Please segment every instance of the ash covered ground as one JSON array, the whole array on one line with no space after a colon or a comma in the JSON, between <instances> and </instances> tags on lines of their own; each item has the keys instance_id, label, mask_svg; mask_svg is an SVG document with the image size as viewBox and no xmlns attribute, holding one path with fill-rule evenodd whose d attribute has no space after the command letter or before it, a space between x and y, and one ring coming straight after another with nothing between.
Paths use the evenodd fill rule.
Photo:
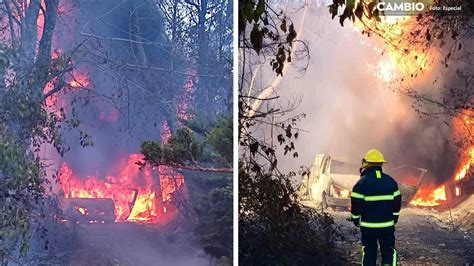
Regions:
<instances>
[{"instance_id":1,"label":"ash covered ground","mask_svg":"<svg viewBox=\"0 0 474 266\"><path fill-rule=\"evenodd\" d=\"M442 211L438 211L434 209L424 209L412 207L403 208L400 215L400 219L396 226L396 247L399 255L398 259L401 265L474 265L474 195L471 195L468 199L450 210ZM339 243L347 252L351 265L360 265L360 261L361 255L360 250L361 246L359 229L345 219L350 216L350 212L344 212L329 210L341 232L344 238ZM377 262L380 263L380 254Z\"/></svg>"},{"instance_id":2,"label":"ash covered ground","mask_svg":"<svg viewBox=\"0 0 474 266\"><path fill-rule=\"evenodd\" d=\"M95 265L107 266L112 265L174 265L178 266L197 265L211 265L212 261L194 241L191 233L167 226L140 224L125 222L109 224L89 224L73 226L68 225L58 229L64 232L57 234L51 245L49 253L42 251L40 256L36 257L33 253L30 260L21 265L66 265L70 266Z\"/></svg>"}]
</instances>

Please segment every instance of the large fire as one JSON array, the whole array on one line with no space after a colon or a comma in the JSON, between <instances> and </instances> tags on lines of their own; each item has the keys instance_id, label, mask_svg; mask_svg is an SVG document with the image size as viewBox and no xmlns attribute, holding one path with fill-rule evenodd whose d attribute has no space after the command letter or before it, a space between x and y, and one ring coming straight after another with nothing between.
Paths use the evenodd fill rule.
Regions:
<instances>
[{"instance_id":1,"label":"large fire","mask_svg":"<svg viewBox=\"0 0 474 266\"><path fill-rule=\"evenodd\" d=\"M415 206L437 206L441 204L442 202L447 200L446 194L446 190L445 185L443 185L435 189L427 188L423 187L419 188L413 199L410 203L410 205Z\"/></svg>"},{"instance_id":2,"label":"large fire","mask_svg":"<svg viewBox=\"0 0 474 266\"><path fill-rule=\"evenodd\" d=\"M62 162L58 174L61 188L66 198L73 199L93 198L98 199L111 199L114 203L116 221L159 222L166 212L170 214L177 193L184 193L184 177L169 167L165 166L140 168L136 163L143 160L143 156L139 154L131 154L119 156L123 157L119 163L104 167L108 172L107 176L91 175L86 177L78 175L68 162ZM68 49L64 45L66 38L73 38L73 36L58 35L55 30L52 40L51 63L51 72L62 69L65 63L70 64L72 71L66 71L63 76L51 78L42 90L44 94L51 94L45 100L44 106L47 112L55 115L59 118L71 111L69 97L72 93L80 93L84 91L92 91L93 86L97 86L84 70L84 66L78 67L69 58L65 58ZM188 78L183 87L182 95L175 100L176 114L180 119L187 120L193 117L190 112L197 79L195 70L190 68ZM101 107L97 113L98 120L116 124L120 117L120 111L116 108ZM31 3L39 4L35 1L29 0L25 1L14 1L16 8L12 10L15 21L22 21L27 15L27 9ZM38 43L42 38L45 24L45 1L41 0L39 13L36 19L37 39ZM166 121L162 125L162 141L166 142L171 135L171 131ZM90 215L94 210L81 206L76 206L75 212L84 216ZM71 1L60 1L61 3L58 7L58 15L62 16ZM0 36L12 42L9 36L14 34L4 34L9 31L5 24L1 27L7 29ZM14 28L14 32L20 32L20 28Z\"/></svg>"},{"instance_id":3,"label":"large fire","mask_svg":"<svg viewBox=\"0 0 474 266\"><path fill-rule=\"evenodd\" d=\"M395 45L395 46L384 49L382 53L384 56L383 58L376 67L377 70L376 75L385 82L391 82L397 79L402 79L407 76L415 75L421 71L428 71L428 63L433 55L422 50L422 48L413 46L407 49ZM395 43L399 44L404 32L411 31L417 24L414 16L405 16L389 17L381 16L382 21L377 23L373 22L368 26L377 30L384 42L393 44ZM359 29L365 30L367 24L363 24L359 22L354 25ZM370 24L372 22L365 22ZM382 51L380 49L375 50Z\"/></svg>"},{"instance_id":4,"label":"large fire","mask_svg":"<svg viewBox=\"0 0 474 266\"><path fill-rule=\"evenodd\" d=\"M108 198L114 200L115 208L116 221L129 221L158 222L161 214L166 212L166 205L172 198L174 193L184 185L184 177L168 168L160 167L158 171L145 167L142 172L136 162L142 160L142 155L138 154L131 154L116 167L117 174L113 175L109 175L104 178L100 178L95 176L90 176L83 178L76 176L68 164L64 162L60 169L59 176L59 180L62 188L67 198ZM78 210L85 215L85 210ZM157 177L159 172L159 180Z\"/></svg>"},{"instance_id":5,"label":"large fire","mask_svg":"<svg viewBox=\"0 0 474 266\"><path fill-rule=\"evenodd\" d=\"M381 80L385 82L392 82L398 80L403 81L406 76L416 77L421 72L426 73L430 71L429 64L435 56L436 51L423 49L422 45L418 46L413 44L408 47L398 47L405 42L402 39L404 33L419 31L415 16L410 16L386 17L382 16L380 23L370 22L365 23L372 23L368 27L375 29L385 42L394 45L382 49L376 48L376 50L382 52L383 56L376 66L376 76ZM437 187L433 187L421 186L410 203L413 206L438 206L447 200L447 196L446 191L451 181L449 181ZM464 178L469 172L474 161L474 147L470 146L465 152L466 158L460 162L459 166L455 174L450 180L458 181ZM465 115L460 121L453 120L455 133L467 137L469 142L472 143L472 135L468 135L472 130L472 116ZM355 26L362 30L366 29L367 24L363 24L359 22ZM459 186L455 186L455 195L459 196L461 193Z\"/></svg>"},{"instance_id":6,"label":"large fire","mask_svg":"<svg viewBox=\"0 0 474 266\"><path fill-rule=\"evenodd\" d=\"M447 200L446 193L446 185L442 185L435 189L423 187L419 189L410 204L414 206L439 206L442 202ZM461 166L454 176L454 181L458 181L465 178L471 168L471 166L474 161L474 148L472 148L468 154L468 158L465 162L461 163ZM455 196L460 196L461 192L460 187L455 186Z\"/></svg>"}]
</instances>

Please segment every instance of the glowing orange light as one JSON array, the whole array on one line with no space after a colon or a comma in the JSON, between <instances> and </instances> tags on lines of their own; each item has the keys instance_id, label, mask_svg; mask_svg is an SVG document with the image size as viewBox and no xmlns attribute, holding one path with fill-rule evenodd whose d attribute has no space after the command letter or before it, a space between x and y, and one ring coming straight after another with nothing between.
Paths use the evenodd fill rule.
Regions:
<instances>
[{"instance_id":1,"label":"glowing orange light","mask_svg":"<svg viewBox=\"0 0 474 266\"><path fill-rule=\"evenodd\" d=\"M343 198L345 199L350 198L350 192L349 190L341 189L339 193L339 198Z\"/></svg>"},{"instance_id":2,"label":"glowing orange light","mask_svg":"<svg viewBox=\"0 0 474 266\"><path fill-rule=\"evenodd\" d=\"M68 83L68 85L72 88L87 88L90 84L89 78L83 74L73 74L74 76Z\"/></svg>"},{"instance_id":3,"label":"glowing orange light","mask_svg":"<svg viewBox=\"0 0 474 266\"><path fill-rule=\"evenodd\" d=\"M82 215L87 215L87 209L82 207L78 207L77 209L81 214Z\"/></svg>"},{"instance_id":4,"label":"glowing orange light","mask_svg":"<svg viewBox=\"0 0 474 266\"><path fill-rule=\"evenodd\" d=\"M403 38L403 33L409 31L417 24L413 21L417 18L409 16L382 16L381 21L376 24L372 21L368 21L364 24L358 21L354 25L359 30L365 30L368 22L370 28L374 29L376 28L382 39L385 41L382 48L376 48L376 50L383 50L384 52L381 61L377 64L376 71L376 76L387 83L395 80L395 79L410 75L423 71L428 71L428 61L433 56L420 48L412 45L414 47L389 47L387 48L386 43L399 43L400 38Z\"/></svg>"},{"instance_id":5,"label":"glowing orange light","mask_svg":"<svg viewBox=\"0 0 474 266\"><path fill-rule=\"evenodd\" d=\"M410 205L415 206L437 206L441 204L440 200L441 201L446 201L447 199L446 194L445 185L443 185L433 190L431 190L427 188L423 188L423 187L418 190L413 199L410 203Z\"/></svg>"},{"instance_id":6,"label":"glowing orange light","mask_svg":"<svg viewBox=\"0 0 474 266\"><path fill-rule=\"evenodd\" d=\"M463 179L467 174L471 167L471 165L474 161L474 148L472 148L469 154L469 158L468 158L467 162L463 163L462 166L458 172L456 173L455 178L456 181Z\"/></svg>"},{"instance_id":7,"label":"glowing orange light","mask_svg":"<svg viewBox=\"0 0 474 266\"><path fill-rule=\"evenodd\" d=\"M177 173L166 167L159 168L159 174L160 186L156 185L152 170L146 167L141 172L136 162L144 159L141 154L130 154L122 163L117 166L118 175L108 176L104 179L93 176L82 178L75 176L72 170L67 163L64 163L60 169L59 180L67 198L109 198L113 200L115 204L115 212L117 221L125 221L123 220L146 222L156 222L159 218L159 210L162 210L162 203L158 200L166 201L171 200L172 196L184 183L184 178L181 174ZM135 203L130 211L131 204L135 198ZM83 214L88 210L77 210Z\"/></svg>"}]
</instances>

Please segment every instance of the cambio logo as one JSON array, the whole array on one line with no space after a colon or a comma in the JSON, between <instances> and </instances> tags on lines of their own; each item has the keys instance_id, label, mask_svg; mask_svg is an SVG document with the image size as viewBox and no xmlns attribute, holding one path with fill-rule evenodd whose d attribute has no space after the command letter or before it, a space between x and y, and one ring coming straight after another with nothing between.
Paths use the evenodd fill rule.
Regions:
<instances>
[{"instance_id":1,"label":"cambio logo","mask_svg":"<svg viewBox=\"0 0 474 266\"><path fill-rule=\"evenodd\" d=\"M412 14L422 12L425 8L425 7L424 3L420 2L413 2L409 0L404 1L402 0L387 0L383 1L379 1L376 6L377 9L387 15L397 15L407 14L405 15Z\"/></svg>"},{"instance_id":2,"label":"cambio logo","mask_svg":"<svg viewBox=\"0 0 474 266\"><path fill-rule=\"evenodd\" d=\"M420 12L424 10L425 7L423 3L395 3L391 4L391 3L380 2L377 4L377 8L381 11L404 11L408 12L412 11L416 11Z\"/></svg>"}]
</instances>

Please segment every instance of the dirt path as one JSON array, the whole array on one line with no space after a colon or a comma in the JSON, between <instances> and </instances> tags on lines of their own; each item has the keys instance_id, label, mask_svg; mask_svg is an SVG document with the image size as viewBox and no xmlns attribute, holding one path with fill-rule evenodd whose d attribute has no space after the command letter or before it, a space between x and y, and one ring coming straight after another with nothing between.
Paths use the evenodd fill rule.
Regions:
<instances>
[{"instance_id":1,"label":"dirt path","mask_svg":"<svg viewBox=\"0 0 474 266\"><path fill-rule=\"evenodd\" d=\"M192 242L190 236L182 233L174 233L151 226L129 223L119 223L115 224L99 224L85 225L75 229L67 238L58 239L53 250L51 255L27 265L67 265L72 266L85 265L89 266L98 265L104 266L113 265L174 265L178 266L197 265L210 265L210 260L199 247Z\"/></svg>"},{"instance_id":2,"label":"dirt path","mask_svg":"<svg viewBox=\"0 0 474 266\"><path fill-rule=\"evenodd\" d=\"M406 208L402 210L399 222L396 226L396 247L398 251L401 265L461 265L474 265L474 227L464 228L457 227L453 230L452 220L448 219L446 213L440 213L433 210L418 209L412 208ZM350 260L353 265L360 265L360 233L351 222L344 220L350 215L349 212L345 212L329 211L334 215L335 221L343 233L346 238L340 244L350 252L349 256ZM378 261L380 264L380 257Z\"/></svg>"}]
</instances>

